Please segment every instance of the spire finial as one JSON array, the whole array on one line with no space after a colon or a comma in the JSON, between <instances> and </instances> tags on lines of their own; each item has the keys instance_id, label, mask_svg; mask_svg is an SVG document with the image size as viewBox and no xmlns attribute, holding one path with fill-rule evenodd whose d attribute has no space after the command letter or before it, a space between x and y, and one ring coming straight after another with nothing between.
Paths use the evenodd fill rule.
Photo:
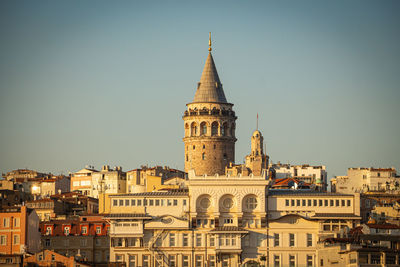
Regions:
<instances>
[{"instance_id":1,"label":"spire finial","mask_svg":"<svg viewBox=\"0 0 400 267\"><path fill-rule=\"evenodd\" d=\"M258 131L258 111L257 113L257 122L256 127Z\"/></svg>"},{"instance_id":2,"label":"spire finial","mask_svg":"<svg viewBox=\"0 0 400 267\"><path fill-rule=\"evenodd\" d=\"M211 32L209 32L209 46L208 50L211 52L212 51L211 44Z\"/></svg>"}]
</instances>

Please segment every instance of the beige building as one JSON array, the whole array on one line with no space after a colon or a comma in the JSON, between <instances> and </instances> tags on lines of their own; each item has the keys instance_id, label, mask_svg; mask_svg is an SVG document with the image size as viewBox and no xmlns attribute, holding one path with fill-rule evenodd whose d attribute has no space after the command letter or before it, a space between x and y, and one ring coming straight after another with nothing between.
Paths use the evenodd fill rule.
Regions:
<instances>
[{"instance_id":1,"label":"beige building","mask_svg":"<svg viewBox=\"0 0 400 267\"><path fill-rule=\"evenodd\" d=\"M77 172L73 173L71 176L71 183L70 188L71 186L71 192L80 192L81 194L91 196L93 184L92 186L92 174L97 172L99 172L93 168L95 167L90 166L86 166L86 167Z\"/></svg>"},{"instance_id":2,"label":"beige building","mask_svg":"<svg viewBox=\"0 0 400 267\"><path fill-rule=\"evenodd\" d=\"M99 198L99 194L103 193L105 194L122 193L126 193L126 173L122 171L122 167L118 166L113 169L108 165L103 165L101 171L92 173L92 188L90 196L95 198Z\"/></svg>"},{"instance_id":3,"label":"beige building","mask_svg":"<svg viewBox=\"0 0 400 267\"><path fill-rule=\"evenodd\" d=\"M347 172L347 176L338 176L331 179L331 188L332 192L349 193L360 192L377 191L381 191L400 190L400 177L396 175L396 170L393 168L349 168Z\"/></svg>"}]
</instances>

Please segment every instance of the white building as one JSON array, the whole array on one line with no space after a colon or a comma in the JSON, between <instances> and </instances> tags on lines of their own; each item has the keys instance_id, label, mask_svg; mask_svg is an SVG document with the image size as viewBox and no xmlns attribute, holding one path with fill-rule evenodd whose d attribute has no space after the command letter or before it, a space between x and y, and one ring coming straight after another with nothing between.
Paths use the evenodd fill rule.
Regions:
<instances>
[{"instance_id":1,"label":"white building","mask_svg":"<svg viewBox=\"0 0 400 267\"><path fill-rule=\"evenodd\" d=\"M272 164L269 166L270 170L273 170L276 179L287 178L294 178L309 184L313 184L319 187L322 191L326 191L327 185L327 174L326 167L322 165L320 166L311 166L306 164L298 165L282 164L278 162L277 164Z\"/></svg>"}]
</instances>

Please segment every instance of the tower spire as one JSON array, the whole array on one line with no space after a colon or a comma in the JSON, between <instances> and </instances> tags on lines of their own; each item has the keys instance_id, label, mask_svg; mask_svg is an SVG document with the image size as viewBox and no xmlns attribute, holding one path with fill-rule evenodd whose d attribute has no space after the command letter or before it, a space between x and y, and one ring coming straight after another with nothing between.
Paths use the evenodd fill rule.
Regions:
<instances>
[{"instance_id":1,"label":"tower spire","mask_svg":"<svg viewBox=\"0 0 400 267\"><path fill-rule=\"evenodd\" d=\"M211 32L209 32L209 48L208 49L210 53L212 51L211 44L212 46L211 39Z\"/></svg>"}]
</instances>

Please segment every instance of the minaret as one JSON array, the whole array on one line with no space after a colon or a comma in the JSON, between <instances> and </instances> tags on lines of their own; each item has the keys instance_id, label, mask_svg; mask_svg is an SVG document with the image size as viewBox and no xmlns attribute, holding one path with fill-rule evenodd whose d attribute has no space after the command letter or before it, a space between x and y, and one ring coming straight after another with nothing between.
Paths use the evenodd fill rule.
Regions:
<instances>
[{"instance_id":1,"label":"minaret","mask_svg":"<svg viewBox=\"0 0 400 267\"><path fill-rule=\"evenodd\" d=\"M196 175L205 175L225 174L225 167L235 160L235 143L237 139L235 137L235 121L237 118L232 108L233 104L227 102L216 68L211 52L211 34L210 32L209 45L209 52L197 90L193 101L189 103L183 117L185 130L185 136L183 139L185 146L185 171L194 170Z\"/></svg>"}]
</instances>

